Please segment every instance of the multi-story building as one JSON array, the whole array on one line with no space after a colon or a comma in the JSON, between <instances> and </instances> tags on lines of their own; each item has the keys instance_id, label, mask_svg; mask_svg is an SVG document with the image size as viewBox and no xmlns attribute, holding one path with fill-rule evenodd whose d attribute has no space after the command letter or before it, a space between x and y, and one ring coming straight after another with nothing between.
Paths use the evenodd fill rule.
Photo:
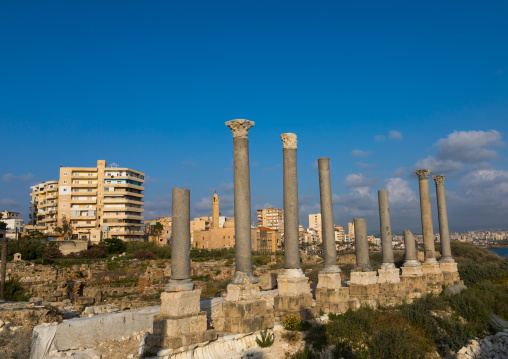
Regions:
<instances>
[{"instance_id":1,"label":"multi-story building","mask_svg":"<svg viewBox=\"0 0 508 359\"><path fill-rule=\"evenodd\" d=\"M144 173L127 168L121 168L114 164L107 166L105 160L97 160L97 167L60 167L60 181L49 181L32 187L32 205L31 209L33 225L51 233L55 233L55 228L67 222L72 228L73 238L85 238L97 243L103 238L117 237L125 241L141 240L143 236L143 208Z\"/></svg>"},{"instance_id":2,"label":"multi-story building","mask_svg":"<svg viewBox=\"0 0 508 359\"><path fill-rule=\"evenodd\" d=\"M30 218L28 230L38 230L44 232L53 232L53 228L57 226L58 196L58 181L47 181L30 187L31 189L31 204L29 218Z\"/></svg>"},{"instance_id":3,"label":"multi-story building","mask_svg":"<svg viewBox=\"0 0 508 359\"><path fill-rule=\"evenodd\" d=\"M355 240L354 227L354 222L348 222L348 236L349 242L353 242Z\"/></svg>"},{"instance_id":4,"label":"multi-story building","mask_svg":"<svg viewBox=\"0 0 508 359\"><path fill-rule=\"evenodd\" d=\"M321 230L322 226L321 215L321 213L317 213L319 214L309 214L309 228L311 228L317 230Z\"/></svg>"},{"instance_id":5,"label":"multi-story building","mask_svg":"<svg viewBox=\"0 0 508 359\"><path fill-rule=\"evenodd\" d=\"M2 214L0 221L1 221L7 224L6 234L7 238L12 239L18 239L20 234L24 231L24 221L18 217L20 216L19 212L1 211L0 214Z\"/></svg>"},{"instance_id":6,"label":"multi-story building","mask_svg":"<svg viewBox=\"0 0 508 359\"><path fill-rule=\"evenodd\" d=\"M283 235L284 229L284 213L282 209L272 208L274 207L270 206L265 209L257 209L257 221L258 227L265 227L270 229L277 230Z\"/></svg>"}]
</instances>

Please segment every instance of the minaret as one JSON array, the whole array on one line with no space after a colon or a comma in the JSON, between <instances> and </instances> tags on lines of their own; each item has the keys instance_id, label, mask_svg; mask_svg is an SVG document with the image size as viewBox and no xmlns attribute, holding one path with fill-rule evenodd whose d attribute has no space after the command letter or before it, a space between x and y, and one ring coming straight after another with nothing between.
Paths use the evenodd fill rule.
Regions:
<instances>
[{"instance_id":1,"label":"minaret","mask_svg":"<svg viewBox=\"0 0 508 359\"><path fill-rule=\"evenodd\" d=\"M220 201L218 195L215 193L212 198L212 228L214 229L218 229L219 227L219 215L220 217L219 207Z\"/></svg>"}]
</instances>

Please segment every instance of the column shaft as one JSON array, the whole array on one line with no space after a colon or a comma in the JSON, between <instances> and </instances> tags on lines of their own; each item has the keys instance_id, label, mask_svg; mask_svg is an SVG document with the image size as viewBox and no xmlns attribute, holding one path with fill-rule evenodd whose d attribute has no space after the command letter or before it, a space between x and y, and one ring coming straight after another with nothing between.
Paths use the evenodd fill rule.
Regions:
<instances>
[{"instance_id":1,"label":"column shaft","mask_svg":"<svg viewBox=\"0 0 508 359\"><path fill-rule=\"evenodd\" d=\"M409 229L405 229L404 232L405 255L405 261L403 265L404 266L406 267L411 266L418 266L419 264L417 258L415 239L413 235Z\"/></svg>"},{"instance_id":2,"label":"column shaft","mask_svg":"<svg viewBox=\"0 0 508 359\"><path fill-rule=\"evenodd\" d=\"M445 195L444 181L445 175L437 175L431 177L435 180L438 212L439 226L442 257L441 262L454 262L451 252L451 247L447 214L446 200Z\"/></svg>"},{"instance_id":3,"label":"column shaft","mask_svg":"<svg viewBox=\"0 0 508 359\"><path fill-rule=\"evenodd\" d=\"M190 279L190 190L178 188L172 188L172 232L171 255L171 279L180 280Z\"/></svg>"},{"instance_id":4,"label":"column shaft","mask_svg":"<svg viewBox=\"0 0 508 359\"><path fill-rule=\"evenodd\" d=\"M366 218L355 218L354 221L355 243L356 261L356 266L355 271L371 271L373 270L370 265L368 244Z\"/></svg>"},{"instance_id":5,"label":"column shaft","mask_svg":"<svg viewBox=\"0 0 508 359\"><path fill-rule=\"evenodd\" d=\"M341 271L336 264L337 250L336 252L335 236L332 197L329 162L329 158L320 158L318 161L320 196L322 226L323 248L324 266L323 271Z\"/></svg>"},{"instance_id":6,"label":"column shaft","mask_svg":"<svg viewBox=\"0 0 508 359\"><path fill-rule=\"evenodd\" d=\"M298 197L297 166L297 149L283 148L283 180L284 224L284 269L300 269L299 239L299 220Z\"/></svg>"},{"instance_id":7,"label":"column shaft","mask_svg":"<svg viewBox=\"0 0 508 359\"><path fill-rule=\"evenodd\" d=\"M392 244L392 238L391 225L388 192L383 189L378 191L379 214L380 218L380 229L382 248L382 269L390 268L394 268L394 258Z\"/></svg>"},{"instance_id":8,"label":"column shaft","mask_svg":"<svg viewBox=\"0 0 508 359\"><path fill-rule=\"evenodd\" d=\"M425 253L425 259L424 263L437 263L435 256L435 249L433 227L431 209L428 177L431 172L430 170L419 170L414 172L418 174L419 182L420 202L422 229Z\"/></svg>"},{"instance_id":9,"label":"column shaft","mask_svg":"<svg viewBox=\"0 0 508 359\"><path fill-rule=\"evenodd\" d=\"M252 270L251 232L251 214L250 189L249 146L248 148L248 138L234 138L234 200L235 248L236 270L244 273L251 274Z\"/></svg>"}]
</instances>

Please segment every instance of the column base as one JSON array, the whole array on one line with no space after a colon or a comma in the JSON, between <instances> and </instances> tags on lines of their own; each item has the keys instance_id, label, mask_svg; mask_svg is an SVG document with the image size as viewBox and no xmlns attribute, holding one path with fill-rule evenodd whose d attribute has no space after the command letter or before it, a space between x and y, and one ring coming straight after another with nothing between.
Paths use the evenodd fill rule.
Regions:
<instances>
[{"instance_id":1,"label":"column base","mask_svg":"<svg viewBox=\"0 0 508 359\"><path fill-rule=\"evenodd\" d=\"M402 267L420 267L420 263L415 259L411 260L406 260L403 265Z\"/></svg>"},{"instance_id":2,"label":"column base","mask_svg":"<svg viewBox=\"0 0 508 359\"><path fill-rule=\"evenodd\" d=\"M326 289L336 289L341 288L341 273L339 272L322 272L318 273L318 280L317 289L323 288Z\"/></svg>"},{"instance_id":3,"label":"column base","mask_svg":"<svg viewBox=\"0 0 508 359\"><path fill-rule=\"evenodd\" d=\"M146 344L148 349L155 352L161 349L175 349L180 347L212 340L217 338L217 333L213 330L207 330L207 317L205 311L200 311L200 298L201 290L191 290L187 291L165 292L161 293L161 311L159 315L154 316L153 327L153 334L147 335Z\"/></svg>"},{"instance_id":4,"label":"column base","mask_svg":"<svg viewBox=\"0 0 508 359\"><path fill-rule=\"evenodd\" d=\"M246 272L236 271L233 276L230 283L235 284L252 284L259 283L259 279L254 276L251 272Z\"/></svg>"},{"instance_id":5,"label":"column base","mask_svg":"<svg viewBox=\"0 0 508 359\"><path fill-rule=\"evenodd\" d=\"M399 277L400 273L400 269L393 267L394 268L384 269L380 268L378 271L378 283L396 283L400 282L400 278Z\"/></svg>"},{"instance_id":6,"label":"column base","mask_svg":"<svg viewBox=\"0 0 508 359\"><path fill-rule=\"evenodd\" d=\"M373 308L377 308L378 303L379 289L379 285L377 281L376 271L355 271L350 273L350 283L349 287L350 291L350 296L353 298L357 298L361 305L365 305Z\"/></svg>"},{"instance_id":7,"label":"column base","mask_svg":"<svg viewBox=\"0 0 508 359\"><path fill-rule=\"evenodd\" d=\"M230 283L227 287L226 301L234 302L244 300L248 300L259 299L261 296L259 286L252 283L236 284Z\"/></svg>"},{"instance_id":8,"label":"column base","mask_svg":"<svg viewBox=\"0 0 508 359\"><path fill-rule=\"evenodd\" d=\"M348 287L334 288L318 287L316 290L316 308L322 310L326 313L336 313L338 314L346 312L350 307L350 296Z\"/></svg>"},{"instance_id":9,"label":"column base","mask_svg":"<svg viewBox=\"0 0 508 359\"><path fill-rule=\"evenodd\" d=\"M180 280L176 280L170 279L168 283L166 285L164 289L168 292L189 291L191 291L195 289L195 285L192 280L193 279Z\"/></svg>"},{"instance_id":10,"label":"column base","mask_svg":"<svg viewBox=\"0 0 508 359\"><path fill-rule=\"evenodd\" d=\"M424 276L427 284L427 291L437 295L442 292L442 286L444 281L444 277L440 267L439 263L423 263L421 267Z\"/></svg>"},{"instance_id":11,"label":"column base","mask_svg":"<svg viewBox=\"0 0 508 359\"><path fill-rule=\"evenodd\" d=\"M445 262L441 261L440 264L440 268L443 274L443 282L446 286L450 286L458 284L463 284L463 281L460 280L460 277L458 272L457 263L455 262Z\"/></svg>"},{"instance_id":12,"label":"column base","mask_svg":"<svg viewBox=\"0 0 508 359\"><path fill-rule=\"evenodd\" d=\"M307 277L303 273L302 269L284 269L283 273L277 278L278 290L278 294L274 299L274 311L275 317L279 319L288 314L296 314L307 320L313 318L312 307L313 299Z\"/></svg>"},{"instance_id":13,"label":"column base","mask_svg":"<svg viewBox=\"0 0 508 359\"><path fill-rule=\"evenodd\" d=\"M407 292L404 284L400 282L387 282L378 284L379 288L378 303L381 306L394 306L400 304L406 297Z\"/></svg>"},{"instance_id":14,"label":"column base","mask_svg":"<svg viewBox=\"0 0 508 359\"><path fill-rule=\"evenodd\" d=\"M273 311L267 309L266 302L262 299L255 300L243 300L235 302L227 301L223 303L224 326L223 330L227 332L238 333L249 333L269 328L273 328L274 324L274 315Z\"/></svg>"},{"instance_id":15,"label":"column base","mask_svg":"<svg viewBox=\"0 0 508 359\"><path fill-rule=\"evenodd\" d=\"M402 267L402 274L400 277L401 284L404 286L405 293L405 298L408 303L411 303L414 299L421 298L425 294L427 290L427 286L423 272L421 267L419 264L416 266L408 266Z\"/></svg>"}]
</instances>

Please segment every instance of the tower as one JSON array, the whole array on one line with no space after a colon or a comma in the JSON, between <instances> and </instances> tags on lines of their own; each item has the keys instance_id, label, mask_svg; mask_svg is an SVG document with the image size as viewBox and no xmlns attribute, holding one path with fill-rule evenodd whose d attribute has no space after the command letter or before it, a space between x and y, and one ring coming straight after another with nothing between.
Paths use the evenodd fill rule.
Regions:
<instances>
[{"instance_id":1,"label":"tower","mask_svg":"<svg viewBox=\"0 0 508 359\"><path fill-rule=\"evenodd\" d=\"M220 217L219 207L220 201L218 195L215 193L212 198L212 228L215 229L219 228L219 215Z\"/></svg>"}]
</instances>

